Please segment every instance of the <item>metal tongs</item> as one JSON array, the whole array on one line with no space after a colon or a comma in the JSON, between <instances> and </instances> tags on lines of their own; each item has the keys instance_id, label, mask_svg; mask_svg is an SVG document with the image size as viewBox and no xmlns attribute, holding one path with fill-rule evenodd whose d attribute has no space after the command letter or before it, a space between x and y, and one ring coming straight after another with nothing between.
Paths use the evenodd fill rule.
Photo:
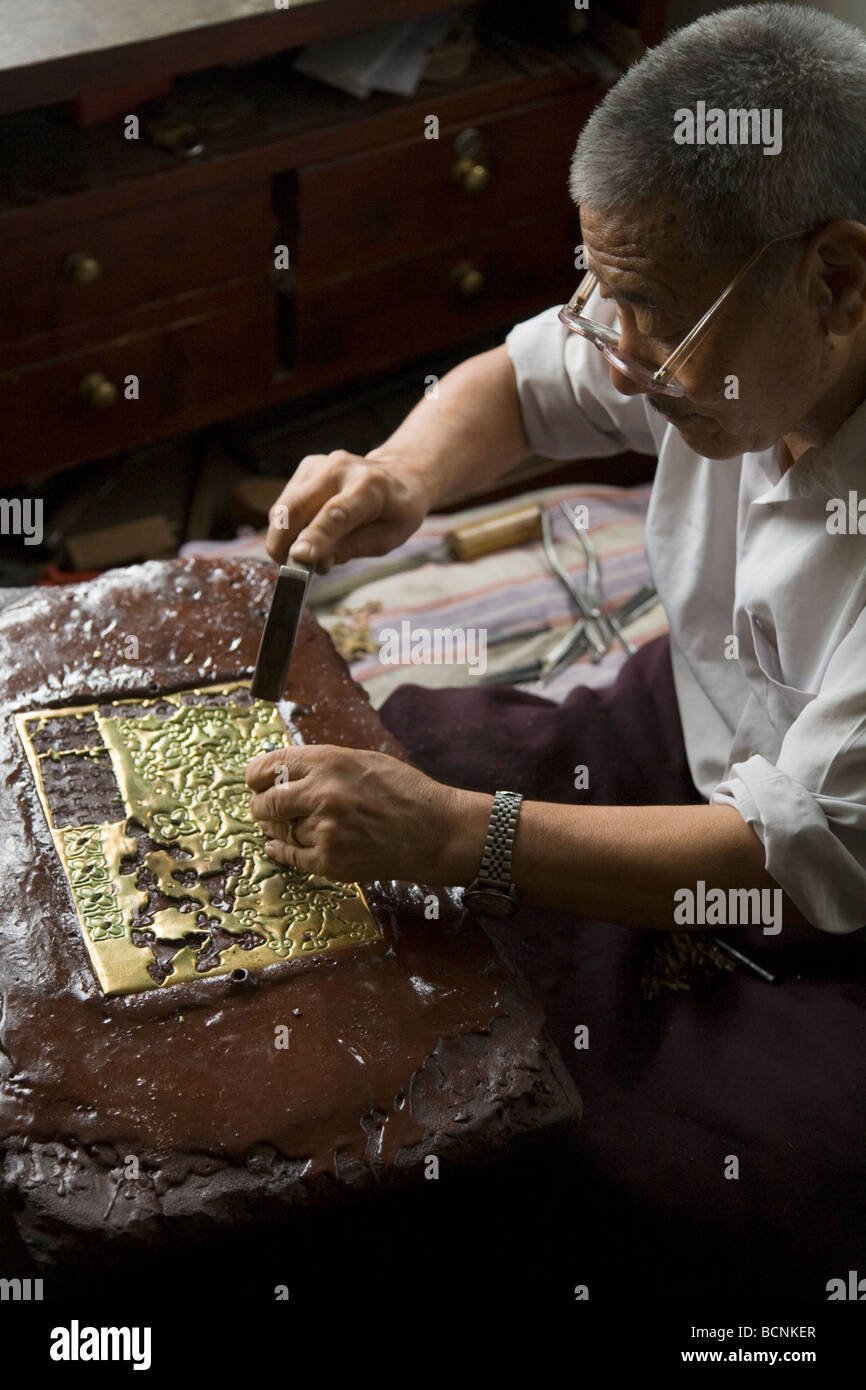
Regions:
<instances>
[{"instance_id":1,"label":"metal tongs","mask_svg":"<svg viewBox=\"0 0 866 1390\"><path fill-rule=\"evenodd\" d=\"M587 562L586 590L581 590L560 560L553 540L551 518L546 508L542 508L542 544L549 564L578 608L581 618L554 645L542 659L487 677L487 682L540 680L545 685L587 651L591 651L594 664L600 661L614 641L619 641L629 655L638 650L627 636L622 625L635 619L655 604L657 597L655 587L645 586L613 612L604 613L601 607L603 590L600 565L596 549L571 505L562 501L560 508L583 546Z\"/></svg>"},{"instance_id":2,"label":"metal tongs","mask_svg":"<svg viewBox=\"0 0 866 1390\"><path fill-rule=\"evenodd\" d=\"M630 656L638 650L625 633L616 613L605 614L601 607L603 592L601 569L596 549L586 529L582 526L574 509L569 503L564 501L559 504L562 513L570 523L585 552L587 563L585 593L580 592L560 563L553 544L549 516L543 531L546 555L551 566L567 586L583 616L574 627L557 642L542 662L541 673L542 684L546 684L564 669L586 649L587 644L593 648L593 662L598 662L615 640L619 642Z\"/></svg>"},{"instance_id":3,"label":"metal tongs","mask_svg":"<svg viewBox=\"0 0 866 1390\"><path fill-rule=\"evenodd\" d=\"M615 639L619 641L629 655L635 654L637 648L626 635L615 613L604 614L601 610L603 591L601 569L596 549L587 530L581 526L575 511L570 503L563 500L560 504L560 509L569 521L584 549L587 559L587 579L586 588L592 608L593 614Z\"/></svg>"},{"instance_id":4,"label":"metal tongs","mask_svg":"<svg viewBox=\"0 0 866 1390\"><path fill-rule=\"evenodd\" d=\"M613 616L620 625L624 626L633 622L656 605L658 598L656 589L650 584L638 590L607 617ZM549 657L543 661L538 658L521 665L488 674L480 678L481 684L504 683L517 684L540 680L543 668L549 664ZM588 649L588 645L584 639L569 656L563 659L558 669L562 669ZM527 637L537 635L533 631L519 635Z\"/></svg>"},{"instance_id":5,"label":"metal tongs","mask_svg":"<svg viewBox=\"0 0 866 1390\"><path fill-rule=\"evenodd\" d=\"M551 568L560 580L582 614L581 618L565 641L559 641L545 659L545 665L559 661L568 643L584 640L592 649L594 662L598 662L606 653L610 644L604 634L604 629L598 620L599 612L597 605L593 606L561 563L553 540L550 513L544 508L542 512L542 540L544 551Z\"/></svg>"}]
</instances>

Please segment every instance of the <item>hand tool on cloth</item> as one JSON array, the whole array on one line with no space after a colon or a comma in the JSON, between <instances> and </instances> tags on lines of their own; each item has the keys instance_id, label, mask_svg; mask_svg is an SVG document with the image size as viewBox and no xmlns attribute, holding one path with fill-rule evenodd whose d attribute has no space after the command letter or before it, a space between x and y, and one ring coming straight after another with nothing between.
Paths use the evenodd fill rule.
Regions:
<instances>
[{"instance_id":1,"label":"hand tool on cloth","mask_svg":"<svg viewBox=\"0 0 866 1390\"><path fill-rule=\"evenodd\" d=\"M603 588L600 565L596 549L588 533L580 524L576 513L569 503L561 502L559 508L574 530L583 547L587 562L585 597L588 608L597 629L608 647L614 639L619 641L631 656L637 649L627 636L615 614L605 614L601 607ZM544 686L585 650L585 620L581 619L570 632L566 632L547 654L542 665L541 680Z\"/></svg>"},{"instance_id":2,"label":"hand tool on cloth","mask_svg":"<svg viewBox=\"0 0 866 1390\"><path fill-rule=\"evenodd\" d=\"M608 619L612 616L623 626L630 624L652 608L658 601L657 591L652 585L643 586L608 615ZM488 674L480 678L479 683L508 683L519 684L538 680L549 663L549 655L524 664ZM573 629L567 634L571 645L568 652L560 657L555 675L588 650L589 646L585 633L579 631L576 637Z\"/></svg>"},{"instance_id":3,"label":"hand tool on cloth","mask_svg":"<svg viewBox=\"0 0 866 1390\"><path fill-rule=\"evenodd\" d=\"M409 554L398 556L349 575L313 584L309 600L311 608L320 608L337 602L360 586L431 563L444 564L469 561L495 552L540 539L542 535L542 509L536 502L461 526L448 533L440 542Z\"/></svg>"},{"instance_id":4,"label":"hand tool on cloth","mask_svg":"<svg viewBox=\"0 0 866 1390\"><path fill-rule=\"evenodd\" d=\"M274 589L257 657L251 688L252 697L278 703L282 696L311 577L312 569L299 564L290 563L281 565Z\"/></svg>"},{"instance_id":5,"label":"hand tool on cloth","mask_svg":"<svg viewBox=\"0 0 866 1390\"><path fill-rule=\"evenodd\" d=\"M562 651L549 653L542 662L540 674L544 685L550 682L575 660L584 654L587 648L585 634L580 632L580 624L571 633ZM656 604L658 597L653 586L644 586L628 599L620 607L605 615L607 621L619 627L624 623L631 623L641 616ZM630 653L638 649L630 642L627 649Z\"/></svg>"},{"instance_id":6,"label":"hand tool on cloth","mask_svg":"<svg viewBox=\"0 0 866 1390\"><path fill-rule=\"evenodd\" d=\"M550 515L545 508L542 512L542 541L546 557L551 568L560 580L582 615L582 620L578 625L578 630L583 631L593 654L593 661L597 663L607 652L609 644L599 629L599 624L593 615L592 607L559 558L553 539Z\"/></svg>"},{"instance_id":7,"label":"hand tool on cloth","mask_svg":"<svg viewBox=\"0 0 866 1390\"><path fill-rule=\"evenodd\" d=\"M714 935L710 938L713 943L726 954L761 979L770 984L779 983L779 977L763 967L719 936Z\"/></svg>"},{"instance_id":8,"label":"hand tool on cloth","mask_svg":"<svg viewBox=\"0 0 866 1390\"><path fill-rule=\"evenodd\" d=\"M629 655L633 655L638 649L625 634L615 614L604 614L601 608L603 597L603 585L600 562L595 546L588 531L580 524L576 511L570 503L563 501L560 505L560 509L573 528L584 550L587 560L587 573L586 590L593 614L605 630L620 642Z\"/></svg>"}]
</instances>

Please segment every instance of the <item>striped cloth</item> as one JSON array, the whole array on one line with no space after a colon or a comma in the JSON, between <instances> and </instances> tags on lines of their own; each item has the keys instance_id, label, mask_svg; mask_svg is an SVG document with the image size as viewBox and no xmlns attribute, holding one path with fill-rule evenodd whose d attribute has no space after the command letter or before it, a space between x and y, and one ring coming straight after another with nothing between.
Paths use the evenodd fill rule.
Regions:
<instances>
[{"instance_id":1,"label":"striped cloth","mask_svg":"<svg viewBox=\"0 0 866 1390\"><path fill-rule=\"evenodd\" d=\"M407 682L432 687L473 685L480 679L485 649L487 674L521 666L543 655L579 617L571 597L549 567L540 541L487 556L469 563L429 564L407 572L361 585L345 598L342 608L360 619L330 609L316 611L324 627L367 627L375 650L349 662L353 677L365 687L375 708L380 706L394 689ZM446 516L431 514L418 530L394 555L411 555L443 539L456 526L536 501L550 509L555 543L564 566L582 588L587 577L584 551L557 505L562 500L587 507L589 532L599 556L603 588L602 608L613 608L651 580L642 538L651 485L628 488L572 484L535 490L513 500L476 507ZM626 657L618 644L596 665L588 655L575 662L550 683L524 682L521 687L560 702L577 685L610 685ZM198 541L185 544L179 553L213 558L236 555L267 560L263 532L226 542ZM446 637L440 648L445 661L416 664L425 637L435 655L435 633L446 629L465 633L467 659L460 665L447 660L455 654ZM627 629L637 647L668 630L664 611L659 603ZM366 558L345 566L341 572L362 574L380 561ZM534 636L520 637L546 624L550 630Z\"/></svg>"}]
</instances>

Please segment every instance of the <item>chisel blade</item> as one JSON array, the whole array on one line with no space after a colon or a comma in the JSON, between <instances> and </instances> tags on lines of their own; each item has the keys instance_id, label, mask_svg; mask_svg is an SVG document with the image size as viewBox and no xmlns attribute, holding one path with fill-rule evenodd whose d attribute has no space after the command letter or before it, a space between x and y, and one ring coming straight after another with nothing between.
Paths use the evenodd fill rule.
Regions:
<instances>
[{"instance_id":1,"label":"chisel blade","mask_svg":"<svg viewBox=\"0 0 866 1390\"><path fill-rule=\"evenodd\" d=\"M308 567L293 562L280 567L259 649L251 687L253 697L277 703L282 697L312 572Z\"/></svg>"}]
</instances>

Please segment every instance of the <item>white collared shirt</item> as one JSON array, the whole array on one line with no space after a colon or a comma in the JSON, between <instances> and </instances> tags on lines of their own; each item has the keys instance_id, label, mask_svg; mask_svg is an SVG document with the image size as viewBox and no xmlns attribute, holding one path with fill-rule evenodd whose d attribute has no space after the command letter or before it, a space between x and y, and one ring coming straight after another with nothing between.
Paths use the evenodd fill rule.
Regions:
<instances>
[{"instance_id":1,"label":"white collared shirt","mask_svg":"<svg viewBox=\"0 0 866 1390\"><path fill-rule=\"evenodd\" d=\"M866 533L833 534L828 527L828 500L841 498L847 513L866 492L866 401L850 416L826 445L811 449L782 473L782 442L764 451L715 461L696 454L673 426L650 407L646 395L625 396L611 384L609 365L595 347L557 321L558 305L515 327L505 340L516 374L523 422L533 451L557 459L607 456L629 449L659 458L645 527L649 567L669 620L672 664L689 765L696 786L710 802L733 805L765 844L765 868L811 923L831 933L852 932L866 924ZM591 316L615 323L615 308L596 297Z\"/></svg>"}]
</instances>

